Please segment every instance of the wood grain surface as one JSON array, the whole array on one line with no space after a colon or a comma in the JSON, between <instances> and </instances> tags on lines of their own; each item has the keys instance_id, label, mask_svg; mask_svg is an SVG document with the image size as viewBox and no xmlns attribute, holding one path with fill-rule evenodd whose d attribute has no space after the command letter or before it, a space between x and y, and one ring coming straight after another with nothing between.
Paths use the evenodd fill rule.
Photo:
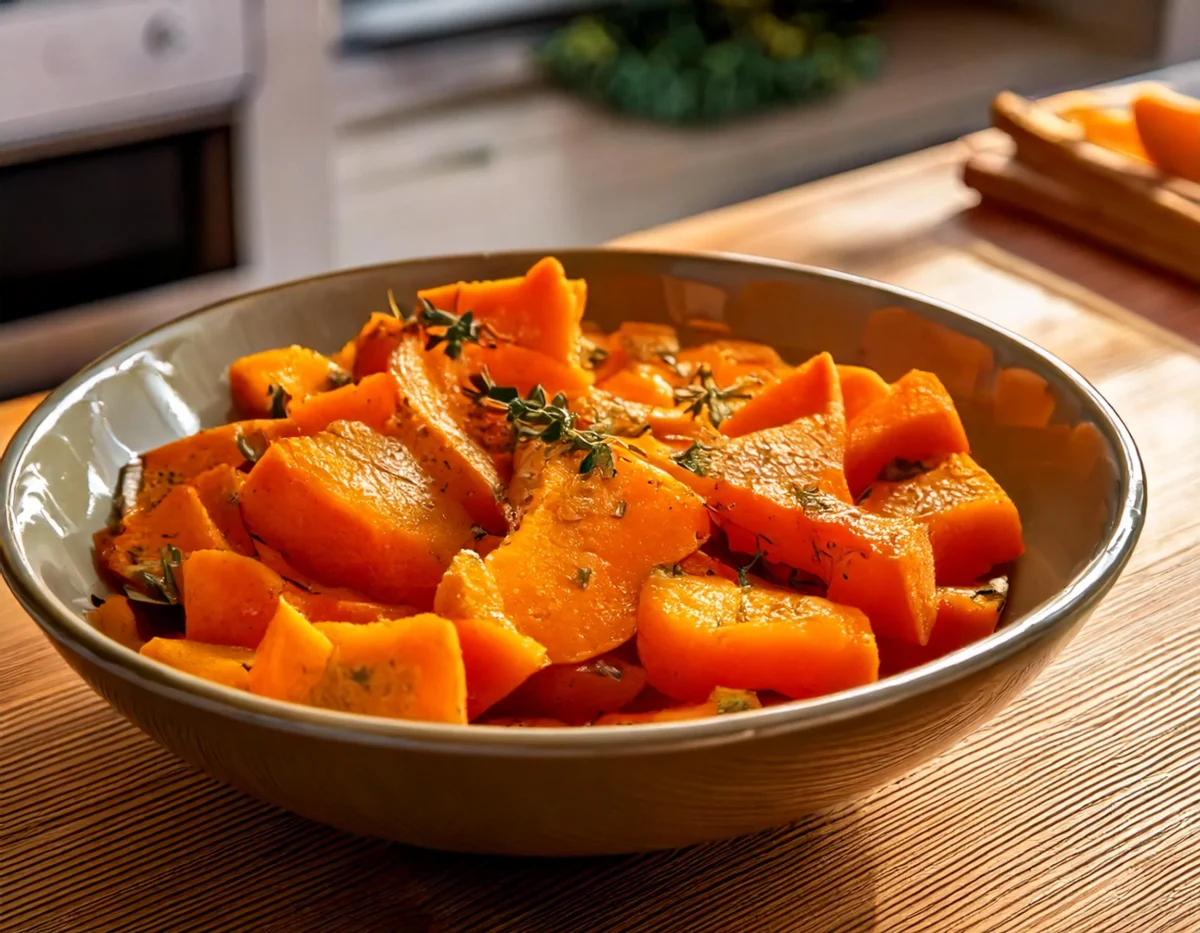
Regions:
<instances>
[{"instance_id":1,"label":"wood grain surface","mask_svg":"<svg viewBox=\"0 0 1200 933\"><path fill-rule=\"evenodd\" d=\"M8 931L260 930L265 931L794 931L1196 931L1200 912L1200 472L1197 463L1200 386L1200 298L1194 288L1018 219L978 208L957 179L966 149L952 145L628 238L626 245L742 252L833 266L927 292L993 319L1046 346L1097 384L1129 425L1146 461L1151 503L1145 532L1125 576L1078 637L1026 694L991 723L921 770L847 807L759 836L672 853L576 861L518 861L434 854L342 835L254 802L187 769L123 721L73 675L7 593L0 595L0 929ZM6 441L30 403L0 405L0 434Z\"/></svg>"}]
</instances>

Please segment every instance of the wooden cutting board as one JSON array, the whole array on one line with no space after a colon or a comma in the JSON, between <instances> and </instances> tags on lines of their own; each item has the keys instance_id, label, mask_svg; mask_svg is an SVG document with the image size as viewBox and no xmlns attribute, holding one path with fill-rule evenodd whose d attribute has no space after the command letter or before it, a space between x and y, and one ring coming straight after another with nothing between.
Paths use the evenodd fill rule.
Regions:
<instances>
[{"instance_id":1,"label":"wooden cutting board","mask_svg":"<svg viewBox=\"0 0 1200 933\"><path fill-rule=\"evenodd\" d=\"M1194 343L1200 299L1192 288L1008 215L980 209L957 176L968 150L954 144L628 238L625 243L643 247L728 250L833 266L930 293L1006 325L1057 353L1097 385L1128 423L1146 461L1151 501L1145 532L1125 575L1078 637L1025 695L989 724L919 771L854 803L766 834L674 853L575 861L510 861L429 853L340 834L255 802L186 768L121 719L75 677L7 593L0 596L0 928L6 931L438 931L743 933L747 931L1021 931L1194 933L1200 906L1200 475L1197 464L1200 352ZM0 404L0 435L7 439L30 403Z\"/></svg>"}]
</instances>

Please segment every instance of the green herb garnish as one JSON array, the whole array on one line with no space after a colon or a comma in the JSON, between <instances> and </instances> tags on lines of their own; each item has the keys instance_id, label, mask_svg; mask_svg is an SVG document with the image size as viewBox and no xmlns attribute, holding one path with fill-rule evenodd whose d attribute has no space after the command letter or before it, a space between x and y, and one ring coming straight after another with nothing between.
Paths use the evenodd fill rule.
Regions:
<instances>
[{"instance_id":1,"label":"green herb garnish","mask_svg":"<svg viewBox=\"0 0 1200 933\"><path fill-rule=\"evenodd\" d=\"M246 460L252 464L256 463L266 451L269 445L261 432L257 432L249 439L239 427L235 433L235 443L239 451Z\"/></svg>"},{"instance_id":2,"label":"green herb garnish","mask_svg":"<svg viewBox=\"0 0 1200 933\"><path fill-rule=\"evenodd\" d=\"M751 397L745 392L746 384L739 383L726 389L720 388L716 383L710 367L702 363L692 377L692 382L674 390L674 398L677 406L685 406L685 411L694 417L699 417L707 407L711 423L716 427L732 416L733 411L728 402L732 399L747 399Z\"/></svg>"},{"instance_id":3,"label":"green herb garnish","mask_svg":"<svg viewBox=\"0 0 1200 933\"><path fill-rule=\"evenodd\" d=\"M147 589L161 597L160 601L168 605L178 605L179 601L178 574L182 567L182 554L179 548L174 545L167 545L160 550L162 576L157 576L145 570L138 572L138 579Z\"/></svg>"},{"instance_id":4,"label":"green herb garnish","mask_svg":"<svg viewBox=\"0 0 1200 933\"><path fill-rule=\"evenodd\" d=\"M613 517L617 519L621 519L625 516L627 509L627 504L626 500L620 500L617 504L614 512Z\"/></svg>"},{"instance_id":5,"label":"green herb garnish","mask_svg":"<svg viewBox=\"0 0 1200 933\"><path fill-rule=\"evenodd\" d=\"M417 318L423 327L445 327L441 334L427 334L425 349L430 350L445 342L444 353L452 360L460 357L465 343L481 344L481 339L491 336L491 330L485 323L474 321L473 311L467 311L460 316L434 307L428 299L421 297L422 310Z\"/></svg>"},{"instance_id":6,"label":"green herb garnish","mask_svg":"<svg viewBox=\"0 0 1200 933\"><path fill-rule=\"evenodd\" d=\"M731 695L722 697L716 702L716 711L718 715L747 711L753 708L752 704L745 697L736 695Z\"/></svg>"},{"instance_id":7,"label":"green herb garnish","mask_svg":"<svg viewBox=\"0 0 1200 933\"><path fill-rule=\"evenodd\" d=\"M750 586L749 575L750 571L762 560L766 553L757 547L757 538L756 540L756 551L754 555L748 563L737 568L737 573L739 586L744 588Z\"/></svg>"},{"instance_id":8,"label":"green herb garnish","mask_svg":"<svg viewBox=\"0 0 1200 933\"><path fill-rule=\"evenodd\" d=\"M355 682L365 687L369 683L371 674L370 669L364 666L350 670L348 676Z\"/></svg>"},{"instance_id":9,"label":"green herb garnish","mask_svg":"<svg viewBox=\"0 0 1200 933\"><path fill-rule=\"evenodd\" d=\"M291 396L282 386L273 384L268 387L267 393L270 398L270 410L269 414L271 418L280 419L287 418L288 414L288 405L291 400Z\"/></svg>"},{"instance_id":10,"label":"green herb garnish","mask_svg":"<svg viewBox=\"0 0 1200 933\"><path fill-rule=\"evenodd\" d=\"M832 511L834 507L833 498L814 484L804 487L793 486L791 490L793 496L800 504L805 513L818 513Z\"/></svg>"},{"instance_id":11,"label":"green herb garnish","mask_svg":"<svg viewBox=\"0 0 1200 933\"><path fill-rule=\"evenodd\" d=\"M581 589L587 590L587 588L593 573L592 569L588 568L578 568L576 576L576 580Z\"/></svg>"},{"instance_id":12,"label":"green herb garnish","mask_svg":"<svg viewBox=\"0 0 1200 933\"><path fill-rule=\"evenodd\" d=\"M478 404L505 411L509 422L513 424L518 439L538 440L547 445L562 444L572 451L586 451L578 472L585 475L595 470L603 476L612 477L616 472L609 434L596 429L581 429L576 427L578 415L569 409L568 398L561 392L548 401L542 387L536 384L524 399L514 387L497 387L485 366L481 373L471 377L472 387L466 390L468 396Z\"/></svg>"},{"instance_id":13,"label":"green herb garnish","mask_svg":"<svg viewBox=\"0 0 1200 933\"><path fill-rule=\"evenodd\" d=\"M695 441L684 451L671 455L671 460L681 467L701 477L707 476L712 466L713 449Z\"/></svg>"},{"instance_id":14,"label":"green herb garnish","mask_svg":"<svg viewBox=\"0 0 1200 933\"><path fill-rule=\"evenodd\" d=\"M406 325L414 323L426 329L433 327L446 328L441 334L428 333L425 348L430 350L444 343L444 352L451 359L459 359L465 343L495 346L496 335L488 323L474 320L474 312L469 310L461 315L435 307L426 297L419 297L420 310L416 312L407 312L401 309L395 299L394 293L389 289L387 293L390 310L395 317Z\"/></svg>"}]
</instances>

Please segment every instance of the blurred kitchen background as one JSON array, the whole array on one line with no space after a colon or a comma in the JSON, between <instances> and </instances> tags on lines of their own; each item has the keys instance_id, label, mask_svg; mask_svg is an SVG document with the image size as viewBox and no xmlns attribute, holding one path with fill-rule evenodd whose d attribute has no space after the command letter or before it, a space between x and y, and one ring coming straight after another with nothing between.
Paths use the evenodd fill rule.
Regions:
<instances>
[{"instance_id":1,"label":"blurred kitchen background","mask_svg":"<svg viewBox=\"0 0 1200 933\"><path fill-rule=\"evenodd\" d=\"M228 294L334 268L442 252L590 244L955 138L987 124L987 101L1003 87L1034 96L1121 77L1200 57L1200 0L625 0L60 0L0 0L0 397L55 384L85 361L148 326Z\"/></svg>"}]
</instances>

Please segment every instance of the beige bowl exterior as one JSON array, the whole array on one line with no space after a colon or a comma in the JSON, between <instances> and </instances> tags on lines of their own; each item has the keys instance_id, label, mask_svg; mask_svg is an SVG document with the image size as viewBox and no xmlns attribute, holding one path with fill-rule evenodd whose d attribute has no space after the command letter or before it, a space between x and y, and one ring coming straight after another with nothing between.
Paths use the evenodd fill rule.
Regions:
<instances>
[{"instance_id":1,"label":"beige bowl exterior","mask_svg":"<svg viewBox=\"0 0 1200 933\"><path fill-rule=\"evenodd\" d=\"M1029 552L1016 563L1006 620L998 634L920 669L842 694L708 720L606 729L545 730L442 726L353 716L262 699L191 677L146 659L100 635L81 618L90 593L98 592L89 536L104 523L117 471L129 455L229 418L226 365L242 354L293 342L331 351L351 337L369 312L383 309L388 287L404 300L422 286L520 274L543 254L533 252L438 258L353 270L282 286L215 305L146 334L85 369L53 394L18 432L0 468L6 508L0 532L0 568L16 595L66 659L113 707L174 753L217 778L264 800L341 829L422 846L460 851L536 855L604 854L666 848L750 832L855 798L928 760L1009 703L1068 640L1119 576L1141 530L1146 482L1131 436L1107 404L1076 372L1023 340L968 314L882 284L820 270L742 258L601 250L556 251L571 275L589 280L589 318L608 328L625 319L670 321L700 341L725 324L734 336L769 342L794 362L825 348L840 362L870 365L891 379L914 367L936 372L957 399L977 457L1009 490L1022 512ZM996 391L997 375L1016 367L1044 379L1054 416L1044 425Z\"/></svg>"}]
</instances>

